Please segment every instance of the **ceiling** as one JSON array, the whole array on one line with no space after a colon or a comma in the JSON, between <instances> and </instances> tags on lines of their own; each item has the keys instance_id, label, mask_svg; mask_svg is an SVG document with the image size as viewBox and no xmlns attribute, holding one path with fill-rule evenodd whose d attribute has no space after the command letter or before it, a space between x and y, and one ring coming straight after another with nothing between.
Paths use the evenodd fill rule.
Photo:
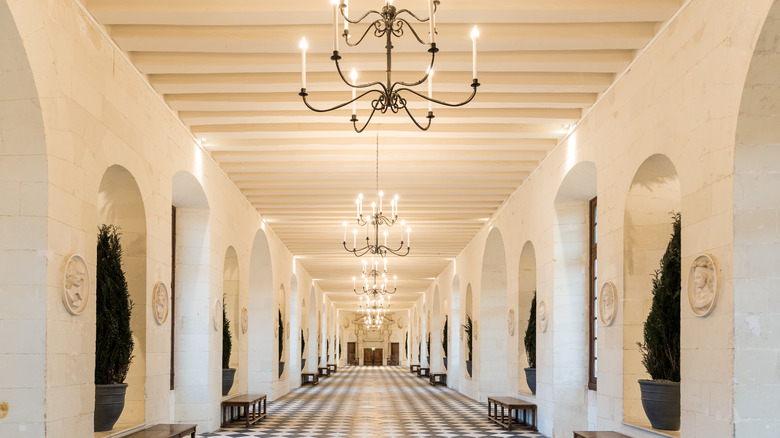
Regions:
<instances>
[{"instance_id":1,"label":"ceiling","mask_svg":"<svg viewBox=\"0 0 780 438\"><path fill-rule=\"evenodd\" d=\"M301 59L298 43L304 35L309 42L307 61L309 101L322 108L350 99L351 90L340 82L330 57L333 49L332 8L328 0L81 0L153 86L210 153L330 298L351 306L357 300L352 290L352 276L360 277L361 261L342 250L343 221L355 218L355 196L365 193L367 209L376 192L376 141L380 142L379 182L386 195L399 194L400 216L413 228L411 255L389 259L389 275L398 275L398 290L393 299L396 309L412 302L470 241L507 198L515 191L578 120L681 6L683 0L443 0L436 15L438 52L435 67L434 98L460 102L471 92L471 27L479 25L478 53L479 90L474 101L462 108L434 107L435 119L429 132L420 132L404 114L376 117L363 134L353 132L349 108L320 115L305 108L299 96ZM340 43L343 69L357 68L362 80L383 79L385 66L384 44L371 36L359 48L347 49ZM394 43L393 62L394 80L419 78L429 62L429 53L408 35ZM395 0L395 5L427 17L426 0ZM385 4L380 0L350 0L351 16ZM412 110L424 120L427 105L414 101ZM358 118L366 119L368 103L358 106ZM417 28L427 36L427 24Z\"/></svg>"}]
</instances>

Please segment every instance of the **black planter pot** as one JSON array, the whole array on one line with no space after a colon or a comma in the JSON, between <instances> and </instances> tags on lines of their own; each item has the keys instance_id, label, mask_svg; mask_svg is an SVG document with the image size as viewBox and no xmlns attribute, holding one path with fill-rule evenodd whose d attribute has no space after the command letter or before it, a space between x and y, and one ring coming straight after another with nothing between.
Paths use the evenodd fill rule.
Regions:
<instances>
[{"instance_id":1,"label":"black planter pot","mask_svg":"<svg viewBox=\"0 0 780 438\"><path fill-rule=\"evenodd\" d=\"M535 396L536 392L536 369L534 368L525 368L524 370L525 372L527 384L531 391Z\"/></svg>"},{"instance_id":2,"label":"black planter pot","mask_svg":"<svg viewBox=\"0 0 780 438\"><path fill-rule=\"evenodd\" d=\"M418 363L422 362L421 361L421 356L422 355L418 354Z\"/></svg>"},{"instance_id":3,"label":"black planter pot","mask_svg":"<svg viewBox=\"0 0 780 438\"><path fill-rule=\"evenodd\" d=\"M466 361L466 368L468 377L472 377L472 361Z\"/></svg>"},{"instance_id":4,"label":"black planter pot","mask_svg":"<svg viewBox=\"0 0 780 438\"><path fill-rule=\"evenodd\" d=\"M222 369L222 396L226 396L229 392L233 385L236 371L236 369L231 368L227 369Z\"/></svg>"},{"instance_id":5,"label":"black planter pot","mask_svg":"<svg viewBox=\"0 0 780 438\"><path fill-rule=\"evenodd\" d=\"M301 371L303 371L305 367L306 361L307 360L302 358L301 363Z\"/></svg>"},{"instance_id":6,"label":"black planter pot","mask_svg":"<svg viewBox=\"0 0 780 438\"><path fill-rule=\"evenodd\" d=\"M447 368L447 357L444 357L443 360L443 364L446 371Z\"/></svg>"},{"instance_id":7,"label":"black planter pot","mask_svg":"<svg viewBox=\"0 0 780 438\"><path fill-rule=\"evenodd\" d=\"M644 380L639 380L642 404L645 412L653 428L663 430L680 430L680 382Z\"/></svg>"},{"instance_id":8,"label":"black planter pot","mask_svg":"<svg viewBox=\"0 0 780 438\"><path fill-rule=\"evenodd\" d=\"M95 385L95 398L94 429L96 432L112 430L116 422L122 413L125 403L125 397L128 384L123 383L121 384L102 385L98 384Z\"/></svg>"},{"instance_id":9,"label":"black planter pot","mask_svg":"<svg viewBox=\"0 0 780 438\"><path fill-rule=\"evenodd\" d=\"M285 362L281 361L279 361L278 365L278 377L281 378L285 370Z\"/></svg>"},{"instance_id":10,"label":"black planter pot","mask_svg":"<svg viewBox=\"0 0 780 438\"><path fill-rule=\"evenodd\" d=\"M317 364L320 365L321 361L321 356L318 356Z\"/></svg>"}]
</instances>

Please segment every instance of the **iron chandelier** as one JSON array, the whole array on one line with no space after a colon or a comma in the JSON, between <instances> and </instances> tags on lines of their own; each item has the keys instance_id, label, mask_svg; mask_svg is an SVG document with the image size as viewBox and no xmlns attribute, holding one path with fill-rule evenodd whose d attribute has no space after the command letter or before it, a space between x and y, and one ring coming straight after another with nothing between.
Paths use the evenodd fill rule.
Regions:
<instances>
[{"instance_id":1,"label":"iron chandelier","mask_svg":"<svg viewBox=\"0 0 780 438\"><path fill-rule=\"evenodd\" d=\"M363 260L363 270L362 277L365 281L360 292L356 287L356 277L353 277L353 290L356 295L361 295L361 300L363 295L376 297L380 297L386 295L394 294L397 289L397 276L393 276L393 289L389 290L387 283L387 259L383 259L384 269L380 274L379 262L372 257L370 269L366 260Z\"/></svg>"},{"instance_id":2,"label":"iron chandelier","mask_svg":"<svg viewBox=\"0 0 780 438\"><path fill-rule=\"evenodd\" d=\"M465 100L458 103L449 103L433 98L432 89L435 56L439 50L436 44L435 14L440 4L440 0L428 0L428 18L421 18L407 9L398 9L392 4L394 0L386 0L385 5L381 10L370 10L354 21L348 17L348 0L332 0L334 14L334 49L331 58L342 81L352 89L352 99L329 108L323 109L314 107L307 101L306 74L306 52L309 46L304 37L300 44L302 55L302 88L299 94L308 108L316 112L328 112L352 105L351 121L354 129L358 134L364 131L377 111L384 115L389 109L393 114L404 110L416 126L423 131L428 130L434 117L432 103L450 107L457 107L465 105L473 99L480 84L477 79L476 60L476 40L479 34L476 25L471 33L472 43L472 94ZM356 70L352 70L349 81L345 77L339 62L341 58L338 48L339 40L339 14L343 19L343 31L342 35L348 47L357 47L372 30L375 38L386 38L386 82L377 81L365 83L358 83ZM392 81L392 59L393 39L403 37L405 29L409 30L417 41L423 45L429 45L430 63L423 77L415 82ZM408 106L407 98L414 96L428 102L427 124L423 126L412 114ZM362 126L358 126L357 109L357 102L366 96L374 97L370 104L371 111L366 121ZM349 24L360 24L369 17L379 16L368 25L358 40L354 43L350 41ZM411 18L418 23L428 23L429 27L430 42L426 44L410 22ZM427 96L411 88L427 82L428 86ZM358 89L365 90L360 95L356 95Z\"/></svg>"}]
</instances>

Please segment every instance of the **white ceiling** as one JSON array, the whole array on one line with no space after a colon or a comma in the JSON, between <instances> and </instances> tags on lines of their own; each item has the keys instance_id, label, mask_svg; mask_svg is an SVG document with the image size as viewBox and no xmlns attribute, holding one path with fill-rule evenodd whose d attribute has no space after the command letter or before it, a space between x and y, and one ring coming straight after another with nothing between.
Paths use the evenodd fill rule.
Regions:
<instances>
[{"instance_id":1,"label":"white ceiling","mask_svg":"<svg viewBox=\"0 0 780 438\"><path fill-rule=\"evenodd\" d=\"M437 16L437 57L433 97L458 102L471 92L471 28L478 24L481 35L478 41L479 92L473 102L462 108L433 108L436 115L430 132L420 132L405 115L375 117L365 133L353 133L349 108L321 115L305 108L300 97L300 39L305 35L310 46L307 56L308 90L312 104L323 107L350 99L350 89L340 82L332 62L332 8L328 0L82 0L91 14L105 27L113 39L196 136L205 139L204 146L326 293L337 302L356 303L351 277L360 275L360 260L342 250L343 221L354 217L354 201L358 193L365 193L368 209L375 193L376 137L380 143L380 189L400 196L400 216L413 227L411 255L389 259L389 274L399 276L399 290L393 298L396 309L414 300L451 261L566 133L565 125L574 124L682 4L682 0L442 0ZM360 70L361 81L385 77L384 43L370 37L360 48L348 49L341 42L342 68ZM429 62L429 53L408 35L394 43L394 80L418 78ZM427 17L426 0L396 0L395 5ZM385 5L381 0L350 0L350 15ZM424 120L426 104L414 102L412 110ZM366 118L368 105L358 107L358 117ZM427 36L427 25L419 25L419 31Z\"/></svg>"}]
</instances>

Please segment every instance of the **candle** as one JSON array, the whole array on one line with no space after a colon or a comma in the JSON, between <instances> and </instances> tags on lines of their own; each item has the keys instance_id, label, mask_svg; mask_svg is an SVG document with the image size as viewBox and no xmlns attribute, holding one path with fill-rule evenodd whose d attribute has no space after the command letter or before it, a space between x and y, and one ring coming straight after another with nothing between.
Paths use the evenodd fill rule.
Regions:
<instances>
[{"instance_id":1,"label":"candle","mask_svg":"<svg viewBox=\"0 0 780 438\"><path fill-rule=\"evenodd\" d=\"M301 41L299 45L302 51L302 88L305 89L306 87L306 53L308 46L308 44L304 36Z\"/></svg>"},{"instance_id":2,"label":"candle","mask_svg":"<svg viewBox=\"0 0 780 438\"><path fill-rule=\"evenodd\" d=\"M397 276L394 276L394 289L397 288Z\"/></svg>"},{"instance_id":3,"label":"candle","mask_svg":"<svg viewBox=\"0 0 780 438\"><path fill-rule=\"evenodd\" d=\"M473 53L473 68L472 66L473 74L473 79L477 79L477 61L476 40L479 35L479 29L475 25L471 33Z\"/></svg>"},{"instance_id":4,"label":"candle","mask_svg":"<svg viewBox=\"0 0 780 438\"><path fill-rule=\"evenodd\" d=\"M350 75L352 82L352 116L356 115L356 88L355 88L358 75L355 69L353 68Z\"/></svg>"},{"instance_id":5,"label":"candle","mask_svg":"<svg viewBox=\"0 0 780 438\"><path fill-rule=\"evenodd\" d=\"M347 225L347 222L345 221L343 222L344 230L344 236L343 243L346 244Z\"/></svg>"},{"instance_id":6,"label":"candle","mask_svg":"<svg viewBox=\"0 0 780 438\"><path fill-rule=\"evenodd\" d=\"M379 213L381 214L383 211L383 191L380 191L379 194Z\"/></svg>"},{"instance_id":7,"label":"candle","mask_svg":"<svg viewBox=\"0 0 780 438\"><path fill-rule=\"evenodd\" d=\"M401 234L401 241L403 244L403 235L405 224L405 220L402 220L401 223L401 230L400 228Z\"/></svg>"},{"instance_id":8,"label":"candle","mask_svg":"<svg viewBox=\"0 0 780 438\"><path fill-rule=\"evenodd\" d=\"M353 290L356 289L356 279L357 278L353 277ZM361 298L362 300L362 297Z\"/></svg>"},{"instance_id":9,"label":"candle","mask_svg":"<svg viewBox=\"0 0 780 438\"><path fill-rule=\"evenodd\" d=\"M356 239L357 229L354 229L353 227L353 251L356 247Z\"/></svg>"},{"instance_id":10,"label":"candle","mask_svg":"<svg viewBox=\"0 0 780 438\"><path fill-rule=\"evenodd\" d=\"M349 13L348 0L344 0L343 6L344 26L344 30L347 37L348 39L349 35L349 24L348 17Z\"/></svg>"},{"instance_id":11,"label":"candle","mask_svg":"<svg viewBox=\"0 0 780 438\"><path fill-rule=\"evenodd\" d=\"M333 25L334 23L334 51L338 51L338 18L339 0L332 0L331 3L333 4L334 18Z\"/></svg>"},{"instance_id":12,"label":"candle","mask_svg":"<svg viewBox=\"0 0 780 438\"><path fill-rule=\"evenodd\" d=\"M376 202L372 202L372 217L376 215Z\"/></svg>"},{"instance_id":13,"label":"candle","mask_svg":"<svg viewBox=\"0 0 780 438\"><path fill-rule=\"evenodd\" d=\"M433 0L428 0L429 23L429 27L430 37L431 44L435 43L435 38L434 19Z\"/></svg>"},{"instance_id":14,"label":"candle","mask_svg":"<svg viewBox=\"0 0 780 438\"><path fill-rule=\"evenodd\" d=\"M410 241L411 227L408 227L407 230L407 248L410 248Z\"/></svg>"},{"instance_id":15,"label":"candle","mask_svg":"<svg viewBox=\"0 0 780 438\"><path fill-rule=\"evenodd\" d=\"M434 73L434 71L429 68L428 73L428 99L431 99L432 99L432 81ZM428 111L432 113L432 102L429 100L428 103Z\"/></svg>"},{"instance_id":16,"label":"candle","mask_svg":"<svg viewBox=\"0 0 780 438\"><path fill-rule=\"evenodd\" d=\"M394 220L397 217L398 207L399 198L397 194L394 196L395 206L395 210L393 216Z\"/></svg>"}]
</instances>

